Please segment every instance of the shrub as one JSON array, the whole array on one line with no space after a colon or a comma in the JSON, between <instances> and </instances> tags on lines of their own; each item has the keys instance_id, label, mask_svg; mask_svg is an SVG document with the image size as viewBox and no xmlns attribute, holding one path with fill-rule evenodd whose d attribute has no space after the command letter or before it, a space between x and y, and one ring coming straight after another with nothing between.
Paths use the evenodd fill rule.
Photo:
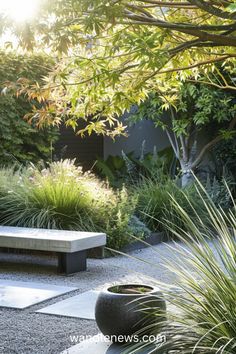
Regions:
<instances>
[{"instance_id":1,"label":"shrub","mask_svg":"<svg viewBox=\"0 0 236 354\"><path fill-rule=\"evenodd\" d=\"M133 215L135 208L135 198L129 196L126 189L124 188L120 191L110 191L102 202L100 201L97 205L99 212L97 215L97 220L95 221L101 231L106 231L107 235L109 235L108 246L114 249L119 249L129 243L133 241L132 237L133 229L131 224L130 226L130 221ZM137 232L136 235L137 237L144 236Z\"/></svg>"},{"instance_id":2,"label":"shrub","mask_svg":"<svg viewBox=\"0 0 236 354\"><path fill-rule=\"evenodd\" d=\"M232 206L232 201L230 200L224 180L218 181L215 179L211 182L207 180L205 193L202 194L202 198L199 197L199 192L196 188L196 183L191 184L183 189L178 186L178 182L165 177L156 179L144 178L140 179L139 184L133 189L137 196L137 201L136 212L140 219L144 221L152 231L164 230L164 231L169 232L166 228L165 224L166 220L171 220L172 224L178 226L185 228L183 222L178 214L174 212L171 197L174 197L183 210L189 213L192 218L197 224L200 215L207 225L207 219L206 208L203 201L209 199L214 202L217 206L222 207L226 210Z\"/></svg>"},{"instance_id":3,"label":"shrub","mask_svg":"<svg viewBox=\"0 0 236 354\"><path fill-rule=\"evenodd\" d=\"M34 102L29 103L25 97L21 96L16 97L5 93L0 96L0 118L1 122L0 129L0 137L1 141L0 152L0 164L4 165L17 162L24 163L29 161L36 162L42 159L51 159L52 145L56 140L58 131L54 128L37 129L34 125L30 125L22 118L32 109L31 105L36 103ZM5 53L0 51L0 91L3 90L5 81L16 81L21 78L40 81L49 71L52 65L52 61L48 56L33 55L29 56L25 55L17 55L13 53Z\"/></svg>"},{"instance_id":4,"label":"shrub","mask_svg":"<svg viewBox=\"0 0 236 354\"><path fill-rule=\"evenodd\" d=\"M139 158L135 157L133 152L126 154L122 151L122 156L111 156L110 154L106 160L99 158L96 162L95 169L101 177L106 178L111 186L115 188L121 188L123 184L130 185L135 185L140 180L140 176L151 178L156 178L162 176L172 176L175 174L177 166L175 157L171 148L166 148L159 152L154 145L153 152L145 153L145 141L143 141Z\"/></svg>"},{"instance_id":5,"label":"shrub","mask_svg":"<svg viewBox=\"0 0 236 354\"><path fill-rule=\"evenodd\" d=\"M212 181L208 178L206 182L205 189L206 192L209 197L213 202L216 206L221 207L225 210L227 210L231 208L233 204L232 203L232 198L227 189L228 189L232 192L234 191L235 187L235 182L231 176L226 176L218 180L217 180L215 176Z\"/></svg>"},{"instance_id":6,"label":"shrub","mask_svg":"<svg viewBox=\"0 0 236 354\"><path fill-rule=\"evenodd\" d=\"M131 241L129 221L134 212L135 204L135 197L129 197L125 189L115 192L89 173L83 174L81 169L75 166L73 161L66 160L52 163L47 169L39 170L34 167L24 169L20 172L13 173L13 179L18 181L11 185L7 185L8 191L0 197L0 224L30 227L62 229L103 232L107 233L108 237L108 246L115 249L120 248ZM4 180L4 169L0 174Z\"/></svg>"},{"instance_id":7,"label":"shrub","mask_svg":"<svg viewBox=\"0 0 236 354\"><path fill-rule=\"evenodd\" d=\"M143 178L135 188L134 191L137 195L138 202L137 203L136 211L141 220L145 222L152 231L166 230L164 225L165 219L171 219L175 225L181 225L181 221L177 215L171 211L173 210L171 200L171 196L174 196L184 210L187 210L193 217L194 213L190 205L193 205L201 213L203 209L202 203L199 199L196 191L194 185L187 187L183 190L177 185L175 181L169 179L155 180L156 179Z\"/></svg>"},{"instance_id":8,"label":"shrub","mask_svg":"<svg viewBox=\"0 0 236 354\"><path fill-rule=\"evenodd\" d=\"M218 143L215 147L213 151L215 158L215 163L216 167L217 175L223 175L229 176L234 183L234 195L236 195L236 166L235 162L236 158L236 139L235 137L230 139L224 140Z\"/></svg>"}]
</instances>

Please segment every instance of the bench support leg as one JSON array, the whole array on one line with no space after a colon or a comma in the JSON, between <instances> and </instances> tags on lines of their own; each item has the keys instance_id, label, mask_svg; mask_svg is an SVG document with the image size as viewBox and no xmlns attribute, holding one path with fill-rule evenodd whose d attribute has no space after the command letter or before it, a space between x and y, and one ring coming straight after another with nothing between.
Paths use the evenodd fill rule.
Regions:
<instances>
[{"instance_id":1,"label":"bench support leg","mask_svg":"<svg viewBox=\"0 0 236 354\"><path fill-rule=\"evenodd\" d=\"M67 275L86 270L87 253L85 249L84 251L82 251L71 253L59 253L58 256L58 269L60 273L66 273Z\"/></svg>"}]
</instances>

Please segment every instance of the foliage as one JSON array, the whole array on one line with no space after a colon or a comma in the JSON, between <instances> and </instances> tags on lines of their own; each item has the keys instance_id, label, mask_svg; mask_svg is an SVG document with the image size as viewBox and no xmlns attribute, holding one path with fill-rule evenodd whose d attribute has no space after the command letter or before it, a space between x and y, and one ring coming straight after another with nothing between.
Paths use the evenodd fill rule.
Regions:
<instances>
[{"instance_id":1,"label":"foliage","mask_svg":"<svg viewBox=\"0 0 236 354\"><path fill-rule=\"evenodd\" d=\"M0 98L0 117L1 121L0 130L0 137L1 141L0 152L0 163L4 165L17 162L24 163L29 161L36 162L41 159L50 159L52 152L52 145L56 138L56 130L49 127L40 129L36 129L35 124L30 125L23 119L25 115L31 111L33 106L36 102L32 101L30 104L24 96L15 97L4 91ZM17 55L13 53L8 53L0 52L0 89L3 89L4 82L8 80L13 81L22 80L23 77L29 79L42 81L43 76L47 75L52 65L52 60L45 56L36 55L38 56Z\"/></svg>"},{"instance_id":2,"label":"foliage","mask_svg":"<svg viewBox=\"0 0 236 354\"><path fill-rule=\"evenodd\" d=\"M8 183L6 183L6 175L9 171L4 169L0 170L0 179L4 188L1 189L0 201L0 224L30 227L77 230L82 231L99 231L107 233L108 237L108 246L117 249L123 246L131 241L130 233L134 229L129 224L134 211L135 203L135 198L128 196L125 189L115 192L97 179L89 173L83 174L80 168L76 167L72 161L66 160L63 161L51 163L47 169L39 170L35 167L25 168L20 171L15 172L10 169L9 179Z\"/></svg>"},{"instance_id":3,"label":"foliage","mask_svg":"<svg viewBox=\"0 0 236 354\"><path fill-rule=\"evenodd\" d=\"M177 167L176 160L174 156L171 148L166 148L161 151L157 151L155 145L153 149L153 153L145 153L145 141L144 141L141 148L140 158L135 157L133 152L126 154L122 151L122 156L108 156L107 160L98 159L96 163L96 169L101 176L106 178L111 186L120 188L124 184L128 185L133 185L139 182L140 178L144 177L155 178L162 175L168 175L174 178Z\"/></svg>"},{"instance_id":4,"label":"foliage","mask_svg":"<svg viewBox=\"0 0 236 354\"><path fill-rule=\"evenodd\" d=\"M222 171L222 168L226 170L234 180L235 183L236 181L235 177L236 175L236 163L235 165L236 157L236 139L234 138L235 139L230 139L224 140L218 143L215 147L213 151L214 154L216 159L216 163L217 169L218 171Z\"/></svg>"},{"instance_id":5,"label":"foliage","mask_svg":"<svg viewBox=\"0 0 236 354\"><path fill-rule=\"evenodd\" d=\"M170 125L165 121L162 125L166 130L177 159L180 161L183 174L182 185L186 185L192 177L191 173L199 164L204 154L223 137L230 138L236 125L235 108L232 98L233 94L228 96L223 91L235 92L235 36L233 35L235 26L235 13L222 3L206 4L202 1L191 1L176 3L168 1L162 7L162 2L136 1L129 3L125 0L117 2L104 0L88 1L63 1L55 0L42 7L42 14L28 28L31 35L25 38L19 28L15 29L20 35L21 41L26 47L39 46L37 37L46 42L48 47L61 51L61 60L57 63L41 88L32 80L12 84L16 91L45 102L43 109L34 109L29 118L37 114L37 122L40 126L46 122L57 124L65 119L75 130L79 129L77 121L78 117L83 118L87 121L86 127L80 131L81 135L95 131L100 134L116 135L125 134L125 129L119 117L136 105L140 105L152 93L162 99L161 107L165 110L170 109L171 115ZM196 131L210 120L218 123L228 120L228 128L215 137L198 152L196 148ZM155 100L153 108L158 110ZM161 123L159 116L156 122Z\"/></svg>"},{"instance_id":6,"label":"foliage","mask_svg":"<svg viewBox=\"0 0 236 354\"><path fill-rule=\"evenodd\" d=\"M135 121L140 120L145 118L153 120L157 126L161 127L166 131L176 157L179 161L182 169L182 172L186 174L190 171L196 169L201 162L205 154L220 141L224 139L230 140L235 134L234 127L236 123L236 105L234 95L230 92L210 87L200 84L184 83L176 94L176 98L175 109L169 106L169 102L163 97L154 92L150 94L148 99L140 105L136 111L130 118ZM201 136L204 129L212 125L214 125L214 129L209 129L209 140L200 150L198 146ZM163 114L163 110L170 108L168 113Z\"/></svg>"},{"instance_id":7,"label":"foliage","mask_svg":"<svg viewBox=\"0 0 236 354\"><path fill-rule=\"evenodd\" d=\"M1 168L0 171L0 197L4 196L8 193L11 188L16 188L19 183L20 178L19 173L16 172L13 165L13 167L5 168Z\"/></svg>"},{"instance_id":8,"label":"foliage","mask_svg":"<svg viewBox=\"0 0 236 354\"><path fill-rule=\"evenodd\" d=\"M172 198L174 198L185 212L188 212L189 216L197 223L198 215L207 223L207 215L205 206L202 199L206 199L204 195L200 198L195 184L191 184L183 189L182 190L176 180L172 180L165 176L163 178L156 179L145 178L141 179L138 185L136 185L133 191L137 196L138 202L137 200L136 212L140 219L144 221L152 231L157 231L162 230L167 231L165 224L166 220L171 221L173 225L180 227L184 229L185 227L181 219L177 213L175 213L172 204ZM227 210L232 207L232 203L227 192L224 180L218 181L215 179L211 182L209 178L206 185L207 199L210 199L216 205Z\"/></svg>"},{"instance_id":9,"label":"foliage","mask_svg":"<svg viewBox=\"0 0 236 354\"><path fill-rule=\"evenodd\" d=\"M95 166L96 170L101 177L106 178L110 185L114 187L120 187L124 184L128 177L126 165L124 159L120 156L115 156L109 155L106 160L102 159L103 158L98 158ZM131 157L131 154L128 155Z\"/></svg>"},{"instance_id":10,"label":"foliage","mask_svg":"<svg viewBox=\"0 0 236 354\"><path fill-rule=\"evenodd\" d=\"M172 198L173 213L178 215L185 227L176 228L172 221L166 220L166 226L181 242L169 247L170 251L176 254L169 260L165 260L165 265L171 272L176 280L171 286L161 284L164 297L170 304L166 323L162 323L162 333L166 338L166 342L152 349L154 353L199 354L234 354L236 343L236 321L235 303L236 299L235 264L236 245L235 241L236 221L236 204L228 214L219 208L207 198L207 192L198 181L199 198L205 206L208 220L208 224L195 209L199 221L198 225L190 214L182 208L175 197ZM132 349L132 353L139 353L140 344ZM149 344L141 343L143 347ZM228 188L229 198L231 196ZM201 223L203 227L199 229Z\"/></svg>"},{"instance_id":11,"label":"foliage","mask_svg":"<svg viewBox=\"0 0 236 354\"><path fill-rule=\"evenodd\" d=\"M162 176L166 176L175 177L177 170L177 162L172 149L168 147L158 152L156 146L154 146L152 154L151 152L145 153L145 141L143 141L141 149L141 153L139 158L134 158L134 157L130 159L130 163L133 163L134 167L132 172L132 165L131 164L129 174L130 172L131 176L133 171L134 175L132 178L134 182L139 181L140 177L155 178L162 178ZM129 160L129 156L122 155L125 160L128 170Z\"/></svg>"},{"instance_id":12,"label":"foliage","mask_svg":"<svg viewBox=\"0 0 236 354\"><path fill-rule=\"evenodd\" d=\"M176 92L175 115L175 119L171 120L172 126L172 130L178 138L182 135L187 137L191 134L196 133L195 130L199 129L208 124L212 121L216 124L223 124L233 119L236 113L236 109L235 96L232 92L213 88L202 84L186 83L182 83L179 90ZM136 111L131 117L134 122L146 118L154 121L157 126L160 126L165 129L168 127L168 121L163 113L169 106L168 102L156 92L151 92L148 99L139 105Z\"/></svg>"},{"instance_id":13,"label":"foliage","mask_svg":"<svg viewBox=\"0 0 236 354\"><path fill-rule=\"evenodd\" d=\"M130 218L129 223L130 233L133 235L135 235L135 237L140 239L147 238L151 233L150 229L147 227L145 223L141 221L138 217L134 215Z\"/></svg>"},{"instance_id":14,"label":"foliage","mask_svg":"<svg viewBox=\"0 0 236 354\"><path fill-rule=\"evenodd\" d=\"M230 194L228 193L227 188L229 188L232 193L235 188L235 183L230 175L227 179L223 177L219 180L217 180L215 176L212 181L211 181L209 177L208 177L206 182L205 189L209 197L216 206L220 207L224 210L229 210L232 206L232 198ZM226 189L226 185L227 183L227 187Z\"/></svg>"},{"instance_id":15,"label":"foliage","mask_svg":"<svg viewBox=\"0 0 236 354\"><path fill-rule=\"evenodd\" d=\"M207 203L207 215L210 223L210 227L204 227L204 233L201 233L191 217L185 212L181 208L177 201L173 201L174 210L180 216L187 226L187 231L180 229L176 232L176 236L182 241L189 251L187 259L184 255L186 251L182 250L178 248L179 257L184 256L184 264L179 265L174 269L176 265L170 266L171 270L178 276L181 291L176 294L171 296L171 301L181 311L176 315L175 321L180 324L180 328L175 328L177 333L181 333L181 341L177 341L176 336L171 333L170 345L180 353L192 353L193 349L195 353L217 353L232 354L235 352L236 340L236 329L235 322L236 316L234 304L236 299L235 276L235 263L236 245L235 240L236 218L236 211L235 206L227 215L223 210L218 208L212 203ZM214 234L217 236L217 241L209 242ZM191 274L187 272L191 268ZM169 228L173 227L168 223Z\"/></svg>"},{"instance_id":16,"label":"foliage","mask_svg":"<svg viewBox=\"0 0 236 354\"><path fill-rule=\"evenodd\" d=\"M164 220L170 218L177 226L180 221L178 217L174 218L173 210L171 204L171 196L175 196L176 199L184 210L189 210L189 204L186 198L186 194L188 197L201 212L202 208L202 204L198 202L195 191L194 186L190 186L186 188L182 191L175 181L169 179L165 177L160 180L159 179L155 180L148 178L143 178L139 183L134 189L134 193L137 194L138 201L137 203L136 212L140 219L144 221L152 231L157 232L155 231L166 230L163 224Z\"/></svg>"},{"instance_id":17,"label":"foliage","mask_svg":"<svg viewBox=\"0 0 236 354\"><path fill-rule=\"evenodd\" d=\"M120 192L113 193L104 201L104 205L102 209L98 207L99 213L96 220L99 229L107 233L108 237L108 241L107 246L113 249L119 249L132 242L133 240L132 236L134 231L134 224L132 221L132 217L135 209L136 199L128 194L124 187ZM145 233L143 229L140 233L140 229L137 230L137 237L144 238Z\"/></svg>"},{"instance_id":18,"label":"foliage","mask_svg":"<svg viewBox=\"0 0 236 354\"><path fill-rule=\"evenodd\" d=\"M42 2L42 9L36 18L26 26L18 26L5 18L1 29L10 28L20 39L20 44L28 49L46 47L61 53L61 59L46 81L46 85L40 93L37 85L31 82L19 84L19 90L23 90L27 87L26 91L30 97L38 92L40 98L44 97L47 102L46 113L41 110L38 123L43 123L50 113L53 119L58 119L58 112L67 112L67 122L76 128L78 116L87 119L88 125L81 133L95 131L99 133L113 135L123 133L124 129L117 118L135 104L139 104L146 99L150 92L160 92L166 95L171 104L175 103L175 92L181 81L191 80L205 82L215 87L235 89L233 78L235 71L235 13L229 10L234 1L209 3L191 0L178 3L167 1L162 7L162 2L154 1L151 5L149 0L129 2L125 1L90 0L72 1L55 0ZM216 69L216 62L230 75L215 78L214 74ZM198 75L203 73L203 78Z\"/></svg>"}]
</instances>

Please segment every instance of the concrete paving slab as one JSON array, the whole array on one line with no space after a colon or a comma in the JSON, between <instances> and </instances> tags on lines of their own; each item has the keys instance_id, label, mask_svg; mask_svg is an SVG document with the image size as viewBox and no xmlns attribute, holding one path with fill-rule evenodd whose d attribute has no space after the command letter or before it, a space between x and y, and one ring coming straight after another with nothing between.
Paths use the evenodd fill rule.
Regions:
<instances>
[{"instance_id":1,"label":"concrete paving slab","mask_svg":"<svg viewBox=\"0 0 236 354\"><path fill-rule=\"evenodd\" d=\"M61 354L115 354L121 354L125 352L128 352L128 347L120 344L116 344L112 343L105 338L102 334L99 334L87 340L85 340L78 344L71 347L60 353ZM150 353L150 351L154 349L154 345L149 345L149 346L136 352L138 354L146 354Z\"/></svg>"},{"instance_id":2,"label":"concrete paving slab","mask_svg":"<svg viewBox=\"0 0 236 354\"><path fill-rule=\"evenodd\" d=\"M59 315L61 316L72 317L95 320L95 306L99 291L88 291L83 293L66 299L58 302L52 305L46 307L35 312L47 314Z\"/></svg>"},{"instance_id":3,"label":"concrete paving slab","mask_svg":"<svg viewBox=\"0 0 236 354\"><path fill-rule=\"evenodd\" d=\"M7 280L0 279L0 307L8 307L13 308L22 309L27 307L52 298L66 293L78 289L74 287L60 286L43 283L28 282Z\"/></svg>"},{"instance_id":4,"label":"concrete paving slab","mask_svg":"<svg viewBox=\"0 0 236 354\"><path fill-rule=\"evenodd\" d=\"M104 354L109 348L111 344L110 342L100 341L101 335L97 335L88 340L85 340L78 344L74 345L71 347L60 353L61 354Z\"/></svg>"}]
</instances>

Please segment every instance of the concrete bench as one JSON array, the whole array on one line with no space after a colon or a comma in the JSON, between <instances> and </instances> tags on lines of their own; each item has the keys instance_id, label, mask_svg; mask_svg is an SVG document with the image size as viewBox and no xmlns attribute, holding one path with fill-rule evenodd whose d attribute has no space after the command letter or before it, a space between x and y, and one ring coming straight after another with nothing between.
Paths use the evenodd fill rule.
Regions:
<instances>
[{"instance_id":1,"label":"concrete bench","mask_svg":"<svg viewBox=\"0 0 236 354\"><path fill-rule=\"evenodd\" d=\"M0 226L0 247L4 248L21 249L44 251L50 251L58 253L58 264L59 272L63 273L70 274L80 271L86 270L87 250L93 248L100 247L104 247L106 243L106 235L102 233L86 232L55 230L29 228L2 226Z\"/></svg>"}]
</instances>

